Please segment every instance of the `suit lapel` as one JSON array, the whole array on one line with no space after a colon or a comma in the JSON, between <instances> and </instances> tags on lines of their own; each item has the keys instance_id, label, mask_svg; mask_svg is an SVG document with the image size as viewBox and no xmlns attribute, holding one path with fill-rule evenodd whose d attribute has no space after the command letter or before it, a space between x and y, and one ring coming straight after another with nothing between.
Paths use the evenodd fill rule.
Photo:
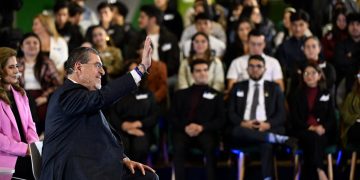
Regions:
<instances>
[{"instance_id":1,"label":"suit lapel","mask_svg":"<svg viewBox=\"0 0 360 180\"><path fill-rule=\"evenodd\" d=\"M264 100L265 106L266 116L269 118L270 115L267 113L272 112L268 109L271 107L272 98L274 98L269 96L272 94L269 83L266 81L264 81L264 86L263 84L264 92Z\"/></svg>"},{"instance_id":2,"label":"suit lapel","mask_svg":"<svg viewBox=\"0 0 360 180\"><path fill-rule=\"evenodd\" d=\"M10 105L7 104L2 101L0 103L2 106L6 116L10 121L13 127L17 130L18 130L15 118L12 112Z\"/></svg>"},{"instance_id":3,"label":"suit lapel","mask_svg":"<svg viewBox=\"0 0 360 180\"><path fill-rule=\"evenodd\" d=\"M18 132L16 133L12 133L13 137L17 140L20 141L20 135L18 130L18 126L17 125L16 120L12 111L10 105L9 105L2 101L0 101L0 105L1 105L6 117L10 120L11 124L12 128L11 126L12 132Z\"/></svg>"},{"instance_id":4,"label":"suit lapel","mask_svg":"<svg viewBox=\"0 0 360 180\"><path fill-rule=\"evenodd\" d=\"M242 85L241 83L240 85L236 91L237 100L237 104L239 105L242 116L244 116L247 100L249 85L249 81L245 81ZM238 92L240 92L243 91L243 95L245 96L242 97L240 97L238 96Z\"/></svg>"}]
</instances>

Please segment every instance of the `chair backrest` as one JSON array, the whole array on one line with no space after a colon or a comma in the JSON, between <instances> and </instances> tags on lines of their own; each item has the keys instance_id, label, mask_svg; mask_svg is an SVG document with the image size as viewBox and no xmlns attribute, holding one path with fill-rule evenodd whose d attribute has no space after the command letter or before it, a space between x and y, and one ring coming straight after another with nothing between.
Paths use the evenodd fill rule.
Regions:
<instances>
[{"instance_id":1,"label":"chair backrest","mask_svg":"<svg viewBox=\"0 0 360 180\"><path fill-rule=\"evenodd\" d=\"M30 152L32 168L33 173L35 180L38 180L40 177L41 168L41 164L42 162L41 157L43 142L41 141L39 142L35 142L30 144Z\"/></svg>"}]
</instances>

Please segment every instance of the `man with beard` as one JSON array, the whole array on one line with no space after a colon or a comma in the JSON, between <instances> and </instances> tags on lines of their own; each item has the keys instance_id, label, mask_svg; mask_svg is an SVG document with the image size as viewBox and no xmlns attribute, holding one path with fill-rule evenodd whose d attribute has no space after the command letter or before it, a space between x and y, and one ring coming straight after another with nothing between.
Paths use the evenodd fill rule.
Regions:
<instances>
[{"instance_id":1,"label":"man with beard","mask_svg":"<svg viewBox=\"0 0 360 180\"><path fill-rule=\"evenodd\" d=\"M273 162L272 154L273 144L284 144L296 149L297 140L281 134L284 133L285 114L284 99L283 93L275 82L265 81L263 77L266 70L264 58L260 55L253 55L249 57L247 71L249 75L250 79L242 82L236 83L231 91L229 105L229 117L233 128L231 132L232 145L243 147L245 146L252 145L258 147L261 155L262 173L264 179L271 179L273 175L272 173L273 167L272 168Z\"/></svg>"}]
</instances>

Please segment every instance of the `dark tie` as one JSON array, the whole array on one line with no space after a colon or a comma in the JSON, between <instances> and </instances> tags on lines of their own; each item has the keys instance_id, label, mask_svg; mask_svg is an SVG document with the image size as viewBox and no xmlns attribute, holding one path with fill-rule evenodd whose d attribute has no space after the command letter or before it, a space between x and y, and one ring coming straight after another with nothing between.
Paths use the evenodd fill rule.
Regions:
<instances>
[{"instance_id":1,"label":"dark tie","mask_svg":"<svg viewBox=\"0 0 360 180\"><path fill-rule=\"evenodd\" d=\"M252 120L256 119L256 111L259 101L258 103L259 99L259 84L257 83L254 84L255 88L252 101L250 113L250 120Z\"/></svg>"}]
</instances>

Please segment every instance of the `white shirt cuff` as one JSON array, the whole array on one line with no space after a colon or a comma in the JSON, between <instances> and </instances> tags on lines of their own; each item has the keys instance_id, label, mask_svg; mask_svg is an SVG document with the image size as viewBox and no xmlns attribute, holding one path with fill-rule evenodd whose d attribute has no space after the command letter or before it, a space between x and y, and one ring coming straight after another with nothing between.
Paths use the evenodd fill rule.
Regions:
<instances>
[{"instance_id":1,"label":"white shirt cuff","mask_svg":"<svg viewBox=\"0 0 360 180\"><path fill-rule=\"evenodd\" d=\"M130 73L132 76L136 84L139 85L139 83L141 80L141 78L139 74L134 70L133 70L131 71L130 72Z\"/></svg>"}]
</instances>

